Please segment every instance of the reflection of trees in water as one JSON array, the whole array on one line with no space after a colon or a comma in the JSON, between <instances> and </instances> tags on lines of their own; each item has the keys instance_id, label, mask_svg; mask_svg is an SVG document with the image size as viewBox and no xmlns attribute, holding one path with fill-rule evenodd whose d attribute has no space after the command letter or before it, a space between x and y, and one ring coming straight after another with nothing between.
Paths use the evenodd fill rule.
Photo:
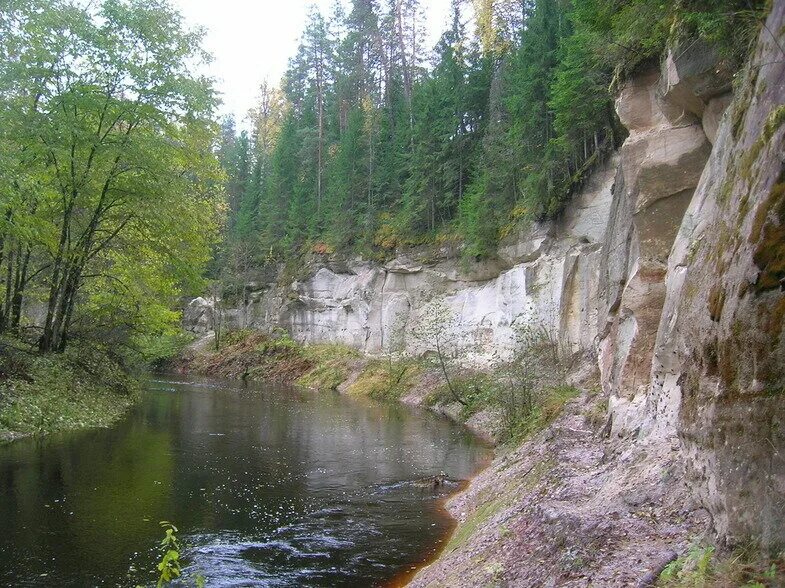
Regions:
<instances>
[{"instance_id":1,"label":"reflection of trees in water","mask_svg":"<svg viewBox=\"0 0 785 588\"><path fill-rule=\"evenodd\" d=\"M242 455L247 459L234 466L239 470L249 467L275 478L300 480L308 473L308 486L317 487L322 483L331 487L341 482L355 487L444 470L454 477L467 477L473 468L473 457L465 454L474 443L462 430L441 418L428 414L413 416L411 410L400 405L350 400L331 393L300 392L287 389L266 391L201 393L185 397L182 401L189 404L181 412L182 442L201 448L200 457L225 454ZM209 436L210 431L232 431L224 436ZM335 478L338 471L346 472L341 481Z\"/></svg>"},{"instance_id":2,"label":"reflection of trees in water","mask_svg":"<svg viewBox=\"0 0 785 588\"><path fill-rule=\"evenodd\" d=\"M128 567L128 554L139 549L140 539L156 532L156 524L144 519L164 510L169 503L174 472L171 451L171 436L165 431L151 430L134 422L125 422L115 429L76 433L63 443L53 439L19 442L0 455L0 477L4 487L0 497L0 519L3 531L0 540L0 552L16 553L24 559L31 557L48 562L56 559L58 567L100 576L111 570ZM0 553L0 569L4 567Z\"/></svg>"},{"instance_id":3,"label":"reflection of trees in water","mask_svg":"<svg viewBox=\"0 0 785 588\"><path fill-rule=\"evenodd\" d=\"M168 384L146 398L141 408L116 428L75 435L64 442L21 442L0 450L0 526L7 532L0 540L0 568L5 568L3 558L29 566L29 575L73 573L77 577L125 578L130 561L143 571L150 567L152 555L146 551L159 540L158 520L176 521L187 544L189 535L206 533L204 541L225 541L226 532L257 539L274 534L281 525L304 522L308 530L349 535L369 526L385 530L385 547L363 540L340 558L366 557L368 567L372 558L420 556L405 550L426 549L441 526L430 527L438 518L424 496L378 496L378 484L445 472L458 479L469 475L482 451L462 429L427 412L416 416L403 406L352 400L330 393L236 385L237 389ZM313 515L319 509L339 506L340 515ZM45 562L24 562L26 553L39 554ZM65 505L53 501L67 496Z\"/></svg>"}]
</instances>

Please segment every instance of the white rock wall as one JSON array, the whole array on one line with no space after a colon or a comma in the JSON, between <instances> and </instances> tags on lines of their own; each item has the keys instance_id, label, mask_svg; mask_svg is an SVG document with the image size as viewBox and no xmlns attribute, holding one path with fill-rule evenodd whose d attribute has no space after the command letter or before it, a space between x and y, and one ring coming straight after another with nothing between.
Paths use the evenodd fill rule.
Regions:
<instances>
[{"instance_id":1,"label":"white rock wall","mask_svg":"<svg viewBox=\"0 0 785 588\"><path fill-rule=\"evenodd\" d=\"M701 116L708 111L716 123L721 104L714 97L727 95L727 83L711 84L706 69L712 62L699 52L680 59L668 58L662 68L635 77L621 92L615 106L630 134L618 154L595 171L559 221L525 227L500 245L498 259L465 265L449 254L430 264L400 256L383 266L358 259L342 262L327 259L315 264L307 278L285 287L250 285L244 305L228 314L233 326L265 329L284 327L300 342L342 342L372 355L401 348L414 355L427 352L430 344L415 336L418 327L429 320L435 307L446 307L453 337L475 362L509 355L515 344L518 325L544 325L574 351L597 352L603 389L610 398L615 434L634 433L645 420L644 401L649 385L652 355L664 299L668 254L711 149ZM189 308L189 316L199 316L199 309Z\"/></svg>"},{"instance_id":2,"label":"white rock wall","mask_svg":"<svg viewBox=\"0 0 785 588\"><path fill-rule=\"evenodd\" d=\"M667 288L651 372L651 385L645 397L647 437L678 432L693 492L710 513L719 539L733 545L753 539L764 547L777 548L785 544L785 65L781 53L785 42L785 2L775 2L750 65L741 80L737 95L718 125L712 154L681 226L668 263Z\"/></svg>"},{"instance_id":3,"label":"white rock wall","mask_svg":"<svg viewBox=\"0 0 785 588\"><path fill-rule=\"evenodd\" d=\"M762 35L752 69L755 76L731 102L730 76L708 49L697 44L669 54L660 69L637 76L620 93L615 108L630 134L616 156L599 168L559 221L530 226L500 244L498 259L465 266L447 254L439 262L427 263L401 257L383 266L370 262L321 260L306 279L286 287L249 285L243 306L227 314L234 326L264 329L283 327L302 342L340 342L374 355L400 345L410 354L421 354L433 347L414 335L436 306L447 307L451 332L476 362L508 354L514 346L516 325L537 324L550 328L575 350L596 351L603 389L608 398L613 436L642 436L647 443L681 444L696 495L713 516L718 533L729 542L754 537L769 545L783 544L785 524L785 416L781 393L785 384L785 271L785 163L783 147L785 122L785 70L778 52L785 43L785 3L778 0ZM196 331L209 329L210 303L196 298L185 311L185 324Z\"/></svg>"},{"instance_id":4,"label":"white rock wall","mask_svg":"<svg viewBox=\"0 0 785 588\"><path fill-rule=\"evenodd\" d=\"M355 259L338 268L325 264L303 281L293 283L289 289L270 287L250 292L246 305L229 313L233 326L268 329L274 326L288 329L295 339L304 342L334 342L350 345L374 355L392 348L404 348L408 353L423 354L430 346L413 334L423 321L428 321L435 306L447 307L454 340L478 362L510 352L514 345L516 324L533 323L561 330L576 350L592 348L596 339L598 310L597 293L601 243L609 217L617 162L615 157L594 174L565 217L557 223L530 226L502 247L498 263L482 262L465 268L457 259L447 259L428 266L400 257L383 266ZM200 314L189 309L191 317Z\"/></svg>"}]
</instances>

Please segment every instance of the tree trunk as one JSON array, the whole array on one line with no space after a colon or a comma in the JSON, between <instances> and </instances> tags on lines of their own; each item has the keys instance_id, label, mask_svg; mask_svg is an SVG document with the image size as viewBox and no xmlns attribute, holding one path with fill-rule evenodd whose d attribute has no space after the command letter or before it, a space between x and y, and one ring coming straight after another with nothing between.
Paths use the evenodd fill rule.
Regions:
<instances>
[{"instance_id":1,"label":"tree trunk","mask_svg":"<svg viewBox=\"0 0 785 588\"><path fill-rule=\"evenodd\" d=\"M15 254L13 246L11 244L7 257L7 268L5 280L5 297L0 318L0 332L5 331L8 325L8 319L10 314L12 295L13 297L13 283Z\"/></svg>"},{"instance_id":2,"label":"tree trunk","mask_svg":"<svg viewBox=\"0 0 785 588\"><path fill-rule=\"evenodd\" d=\"M63 270L64 256L69 233L70 219L73 203L73 199L64 212L62 228L57 252L54 258L50 289L47 306L47 313L44 324L42 336L39 341L39 349L43 352L51 351L54 348L53 341L54 332L53 327L53 323L55 319L55 314L62 287L64 280L60 277Z\"/></svg>"},{"instance_id":3,"label":"tree trunk","mask_svg":"<svg viewBox=\"0 0 785 588\"><path fill-rule=\"evenodd\" d=\"M467 404L464 400L460 398L453 386L448 374L439 342L437 337L436 346L437 354L442 372L446 382L448 389L455 400L464 406L467 406Z\"/></svg>"},{"instance_id":4,"label":"tree trunk","mask_svg":"<svg viewBox=\"0 0 785 588\"><path fill-rule=\"evenodd\" d=\"M18 271L14 295L12 303L12 310L10 327L13 332L18 334L20 326L25 287L26 289L29 263L32 248L28 244L21 266L19 273Z\"/></svg>"}]
</instances>

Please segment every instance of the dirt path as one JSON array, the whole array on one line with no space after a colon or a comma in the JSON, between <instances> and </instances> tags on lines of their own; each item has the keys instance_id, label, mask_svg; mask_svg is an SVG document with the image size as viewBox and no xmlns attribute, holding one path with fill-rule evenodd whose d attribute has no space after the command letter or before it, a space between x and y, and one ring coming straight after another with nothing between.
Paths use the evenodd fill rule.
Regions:
<instances>
[{"instance_id":1,"label":"dirt path","mask_svg":"<svg viewBox=\"0 0 785 588\"><path fill-rule=\"evenodd\" d=\"M461 523L439 559L417 574L410 585L416 587L523 586L644 586L698 534L705 531L709 522L705 513L688 503L674 440L664 439L644 444L630 440L605 440L588 428L584 414L591 402L584 396L569 403L563 415L548 428L518 448L496 458L491 466L478 476L467 490L450 501L447 508Z\"/></svg>"}]
</instances>

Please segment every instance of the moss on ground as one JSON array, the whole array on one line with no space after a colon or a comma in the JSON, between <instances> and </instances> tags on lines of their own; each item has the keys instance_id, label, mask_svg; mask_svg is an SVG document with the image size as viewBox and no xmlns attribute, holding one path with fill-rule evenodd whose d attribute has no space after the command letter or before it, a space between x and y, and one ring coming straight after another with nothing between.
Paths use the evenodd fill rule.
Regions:
<instances>
[{"instance_id":1,"label":"moss on ground","mask_svg":"<svg viewBox=\"0 0 785 588\"><path fill-rule=\"evenodd\" d=\"M462 546L475 534L479 527L499 512L509 505L510 501L509 497L501 497L485 502L470 514L465 521L460 524L455 531L445 549L446 553L452 551Z\"/></svg>"},{"instance_id":2,"label":"moss on ground","mask_svg":"<svg viewBox=\"0 0 785 588\"><path fill-rule=\"evenodd\" d=\"M127 374L118 361L103 349L78 342L73 342L65 353L41 355L26 348L19 341L3 340L0 344L0 440L9 440L22 436L48 434L61 431L109 426L122 417L139 398L139 382Z\"/></svg>"},{"instance_id":3,"label":"moss on ground","mask_svg":"<svg viewBox=\"0 0 785 588\"><path fill-rule=\"evenodd\" d=\"M552 461L546 460L537 463L521 477L512 477L495 498L482 500L481 505L477 508L458 526L446 547L447 552L454 550L465 544L478 530L482 526L494 516L515 502L516 498L523 492L532 490L554 466ZM508 528L507 535L512 536Z\"/></svg>"},{"instance_id":4,"label":"moss on ground","mask_svg":"<svg viewBox=\"0 0 785 588\"><path fill-rule=\"evenodd\" d=\"M607 422L609 409L608 403L608 399L598 391L589 395L591 402L588 407L584 410L584 418L587 425L593 430L597 430Z\"/></svg>"}]
</instances>

